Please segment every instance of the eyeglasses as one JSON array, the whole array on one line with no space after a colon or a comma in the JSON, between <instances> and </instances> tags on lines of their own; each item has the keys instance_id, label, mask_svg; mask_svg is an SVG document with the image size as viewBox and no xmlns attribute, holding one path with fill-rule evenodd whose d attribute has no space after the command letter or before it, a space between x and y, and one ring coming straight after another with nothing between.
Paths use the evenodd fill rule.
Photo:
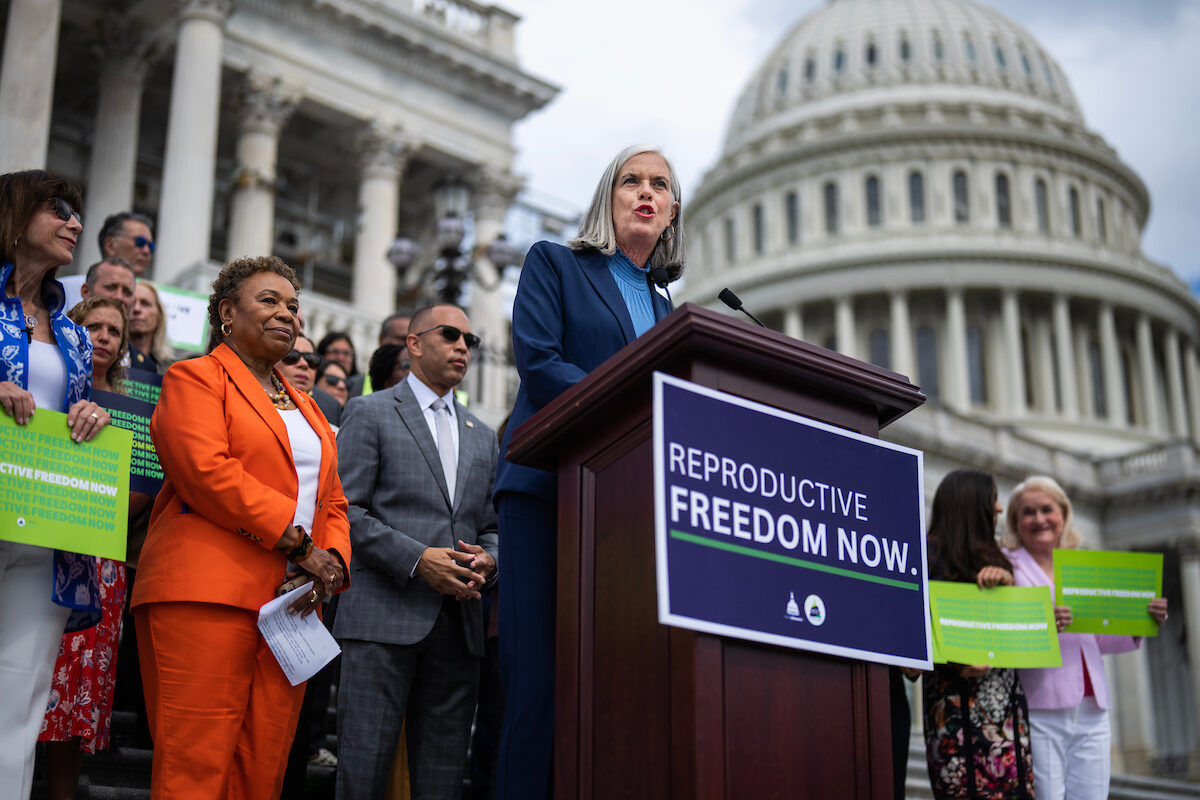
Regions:
<instances>
[{"instance_id":1,"label":"eyeglasses","mask_svg":"<svg viewBox=\"0 0 1200 800\"><path fill-rule=\"evenodd\" d=\"M150 253L153 254L156 249L156 243L144 236L139 235L132 238L132 240L136 249L148 248Z\"/></svg>"},{"instance_id":2,"label":"eyeglasses","mask_svg":"<svg viewBox=\"0 0 1200 800\"><path fill-rule=\"evenodd\" d=\"M322 363L322 357L316 353L303 353L296 350L292 350L281 359L281 363L287 366L294 366L303 358L310 368L315 369Z\"/></svg>"},{"instance_id":3,"label":"eyeglasses","mask_svg":"<svg viewBox=\"0 0 1200 800\"><path fill-rule=\"evenodd\" d=\"M80 214L71 207L71 205L61 198L56 196L48 201L52 204L57 215L64 222L68 221L73 216L82 226L82 219Z\"/></svg>"},{"instance_id":4,"label":"eyeglasses","mask_svg":"<svg viewBox=\"0 0 1200 800\"><path fill-rule=\"evenodd\" d=\"M322 376L321 380L333 388L339 388L347 384L347 379L342 377L327 374Z\"/></svg>"},{"instance_id":5,"label":"eyeglasses","mask_svg":"<svg viewBox=\"0 0 1200 800\"><path fill-rule=\"evenodd\" d=\"M450 325L442 324L414 334L420 336L439 329L444 339L450 343L456 343L461 337L469 349L475 349L479 345L481 341L479 337L472 333L465 333L458 328Z\"/></svg>"}]
</instances>

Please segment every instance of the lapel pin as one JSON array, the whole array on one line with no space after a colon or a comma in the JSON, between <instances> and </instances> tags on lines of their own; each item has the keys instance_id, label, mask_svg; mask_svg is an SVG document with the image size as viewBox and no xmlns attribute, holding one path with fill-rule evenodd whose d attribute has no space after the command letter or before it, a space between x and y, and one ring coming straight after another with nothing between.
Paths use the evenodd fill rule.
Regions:
<instances>
[{"instance_id":1,"label":"lapel pin","mask_svg":"<svg viewBox=\"0 0 1200 800\"><path fill-rule=\"evenodd\" d=\"M466 420L465 423L466 427L471 428L475 427L474 426L473 422L469 420Z\"/></svg>"}]
</instances>

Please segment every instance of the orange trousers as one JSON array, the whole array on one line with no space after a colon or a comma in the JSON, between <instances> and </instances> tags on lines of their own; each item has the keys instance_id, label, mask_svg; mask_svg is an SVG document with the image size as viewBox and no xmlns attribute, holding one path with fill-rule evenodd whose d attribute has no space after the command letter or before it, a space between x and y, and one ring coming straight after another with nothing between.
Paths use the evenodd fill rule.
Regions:
<instances>
[{"instance_id":1,"label":"orange trousers","mask_svg":"<svg viewBox=\"0 0 1200 800\"><path fill-rule=\"evenodd\" d=\"M217 604L166 602L143 604L134 609L143 684L154 749L152 772L152 797L174 800L262 800L279 797L289 752L303 699L304 685L292 687L257 629L257 612Z\"/></svg>"}]
</instances>

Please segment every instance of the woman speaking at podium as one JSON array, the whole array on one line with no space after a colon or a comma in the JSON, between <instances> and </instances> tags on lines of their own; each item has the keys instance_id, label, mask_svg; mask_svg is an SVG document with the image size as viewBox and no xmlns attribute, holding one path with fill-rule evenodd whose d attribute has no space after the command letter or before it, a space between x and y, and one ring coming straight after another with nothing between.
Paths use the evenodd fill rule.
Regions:
<instances>
[{"instance_id":1,"label":"woman speaking at podium","mask_svg":"<svg viewBox=\"0 0 1200 800\"><path fill-rule=\"evenodd\" d=\"M505 456L515 429L627 344L645 332L670 311L669 301L653 289L652 281L664 285L682 275L685 252L680 212L680 186L673 168L658 148L635 144L617 154L602 175L578 233L566 246L537 242L526 256L513 309L513 346L521 384L500 452L494 495L499 517L500 559L506 573L499 583L501 669L506 699L496 787L497 800L528 800L549 797L554 728L557 482L554 473L509 463Z\"/></svg>"}]
</instances>

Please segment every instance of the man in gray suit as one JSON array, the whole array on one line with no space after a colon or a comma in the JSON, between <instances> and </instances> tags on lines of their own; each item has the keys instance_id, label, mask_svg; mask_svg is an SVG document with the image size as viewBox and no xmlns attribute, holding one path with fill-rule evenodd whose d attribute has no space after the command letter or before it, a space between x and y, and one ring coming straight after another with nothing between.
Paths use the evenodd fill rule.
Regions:
<instances>
[{"instance_id":1,"label":"man in gray suit","mask_svg":"<svg viewBox=\"0 0 1200 800\"><path fill-rule=\"evenodd\" d=\"M334 632L343 649L338 699L339 762L336 783L338 800L376 800L383 797L401 726L407 719L407 741L413 798L460 798L484 641L481 595L496 580L497 524L491 496L498 451L496 434L454 400L453 390L466 374L473 348L479 343L464 312L453 305L422 308L412 316L406 340L411 362L411 375L390 389L349 400L338 437L340 477L348 500L354 554L351 590L341 596Z\"/></svg>"}]
</instances>

